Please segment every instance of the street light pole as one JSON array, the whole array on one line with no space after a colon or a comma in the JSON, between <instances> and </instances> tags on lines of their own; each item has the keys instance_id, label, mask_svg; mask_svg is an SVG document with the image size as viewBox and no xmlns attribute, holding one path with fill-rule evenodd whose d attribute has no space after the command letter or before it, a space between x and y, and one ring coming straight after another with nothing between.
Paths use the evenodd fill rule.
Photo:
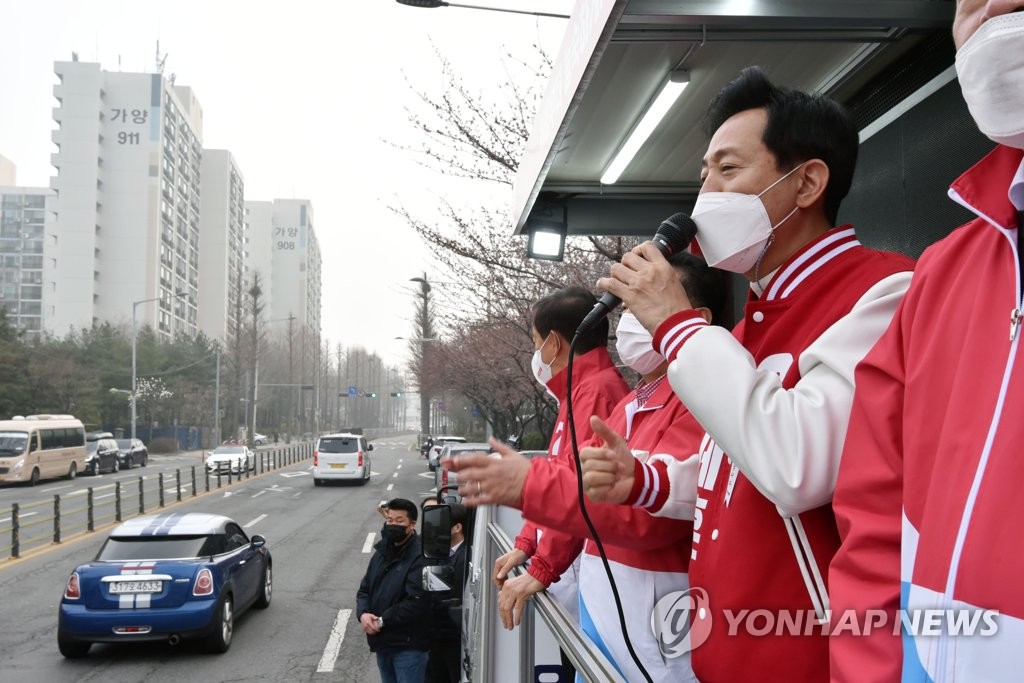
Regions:
<instances>
[{"instance_id":1,"label":"street light pole","mask_svg":"<svg viewBox=\"0 0 1024 683\"><path fill-rule=\"evenodd\" d=\"M137 305L161 300L165 297L160 296L132 302L132 344L131 348L132 356L131 418L131 438L136 439L137 407ZM180 298L186 295L188 291L179 291L172 296L172 298Z\"/></svg>"}]
</instances>

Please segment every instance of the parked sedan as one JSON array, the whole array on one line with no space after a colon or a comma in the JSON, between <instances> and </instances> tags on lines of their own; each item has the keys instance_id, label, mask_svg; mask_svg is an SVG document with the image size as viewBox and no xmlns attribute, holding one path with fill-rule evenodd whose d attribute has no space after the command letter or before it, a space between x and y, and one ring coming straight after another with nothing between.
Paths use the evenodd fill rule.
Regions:
<instances>
[{"instance_id":1,"label":"parked sedan","mask_svg":"<svg viewBox=\"0 0 1024 683\"><path fill-rule=\"evenodd\" d=\"M466 439L460 436L453 436L444 435L433 437L432 443L427 451L428 467L432 472L437 470L439 466L439 459L443 446L448 443L465 443Z\"/></svg>"},{"instance_id":2,"label":"parked sedan","mask_svg":"<svg viewBox=\"0 0 1024 683\"><path fill-rule=\"evenodd\" d=\"M220 446L209 453L206 459L206 466L209 473L214 474L218 472L225 473L231 472L241 475L248 469L255 470L256 464L253 452L246 446L238 444Z\"/></svg>"},{"instance_id":3,"label":"parked sedan","mask_svg":"<svg viewBox=\"0 0 1024 683\"><path fill-rule=\"evenodd\" d=\"M125 469L130 469L136 464L144 468L148 463L148 447L139 439L116 439L119 451L120 466Z\"/></svg>"},{"instance_id":4,"label":"parked sedan","mask_svg":"<svg viewBox=\"0 0 1024 683\"><path fill-rule=\"evenodd\" d=\"M267 445L269 442L269 438L265 435L258 433L254 433L253 438L253 444L256 446Z\"/></svg>"},{"instance_id":5,"label":"parked sedan","mask_svg":"<svg viewBox=\"0 0 1024 683\"><path fill-rule=\"evenodd\" d=\"M438 465L434 472L435 480L435 486L437 490L444 486L457 484L457 474L449 471L440 466L440 459L448 456L457 457L469 453L492 453L491 449L488 443L463 443L451 442L443 445L438 458Z\"/></svg>"},{"instance_id":6,"label":"parked sedan","mask_svg":"<svg viewBox=\"0 0 1024 683\"><path fill-rule=\"evenodd\" d=\"M165 641L173 645L186 638L203 639L209 651L223 653L230 647L236 617L250 607L267 608L272 596L272 558L263 536L248 537L237 523L222 515L176 512L137 517L116 527L92 562L77 567L69 577L59 609L57 640L60 653L68 658L84 658L93 643Z\"/></svg>"},{"instance_id":7,"label":"parked sedan","mask_svg":"<svg viewBox=\"0 0 1024 683\"><path fill-rule=\"evenodd\" d=\"M99 438L101 439L86 442L86 459L84 472L96 476L102 472L118 472L120 468L119 448L117 442L112 438Z\"/></svg>"}]
</instances>

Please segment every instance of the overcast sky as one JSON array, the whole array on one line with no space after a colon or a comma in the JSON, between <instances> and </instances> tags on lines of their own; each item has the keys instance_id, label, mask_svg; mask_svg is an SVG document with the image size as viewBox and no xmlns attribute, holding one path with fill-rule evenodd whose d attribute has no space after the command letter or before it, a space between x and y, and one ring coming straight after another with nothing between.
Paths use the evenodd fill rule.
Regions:
<instances>
[{"instance_id":1,"label":"overcast sky","mask_svg":"<svg viewBox=\"0 0 1024 683\"><path fill-rule=\"evenodd\" d=\"M430 217L441 195L466 192L417 164L416 157L381 140L416 144L403 107L417 105L404 77L426 91L437 92L442 85L434 45L446 56L467 82L485 93L503 76L502 51L529 57L534 42L556 56L567 21L461 8L418 9L399 5L392 0L295 0L289 3L264 0L90 0L0 0L0 154L17 164L18 185L47 186L55 170L50 165L54 74L52 63L78 53L80 61L98 62L107 70L154 72L157 40L166 58L165 74L175 73L178 84L192 87L204 111L203 146L231 150L244 174L246 199L307 198L313 202L314 222L323 257L323 335L334 343L366 346L394 364L404 362L405 344L393 337L411 334L413 291L408 280L429 268L429 255L417 236L386 208L399 202ZM569 14L575 0L473 0L469 3ZM503 205L511 198L501 193L490 200Z\"/></svg>"}]
</instances>

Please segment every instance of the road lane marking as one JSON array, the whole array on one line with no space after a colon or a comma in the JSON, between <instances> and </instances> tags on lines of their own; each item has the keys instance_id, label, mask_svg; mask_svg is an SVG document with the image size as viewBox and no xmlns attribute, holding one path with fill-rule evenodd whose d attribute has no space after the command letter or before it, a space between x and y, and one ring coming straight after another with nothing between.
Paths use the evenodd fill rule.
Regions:
<instances>
[{"instance_id":1,"label":"road lane marking","mask_svg":"<svg viewBox=\"0 0 1024 683\"><path fill-rule=\"evenodd\" d=\"M261 514L256 518L246 524L243 525L244 528L248 528L253 526L258 523L264 519L269 515L266 514Z\"/></svg>"},{"instance_id":2,"label":"road lane marking","mask_svg":"<svg viewBox=\"0 0 1024 683\"><path fill-rule=\"evenodd\" d=\"M402 466L400 462L396 467L396 470L401 469Z\"/></svg>"},{"instance_id":3,"label":"road lane marking","mask_svg":"<svg viewBox=\"0 0 1024 683\"><path fill-rule=\"evenodd\" d=\"M368 535L366 540L362 549L362 553L366 554L370 552L372 548L375 535L375 532L370 532Z\"/></svg>"},{"instance_id":4,"label":"road lane marking","mask_svg":"<svg viewBox=\"0 0 1024 683\"><path fill-rule=\"evenodd\" d=\"M393 478L397 478L398 474L396 471L392 476Z\"/></svg>"},{"instance_id":5,"label":"road lane marking","mask_svg":"<svg viewBox=\"0 0 1024 683\"><path fill-rule=\"evenodd\" d=\"M334 668L344 637L345 626L351 615L351 609L340 609L336 618L323 654L316 671L319 672L332 672Z\"/></svg>"},{"instance_id":6,"label":"road lane marking","mask_svg":"<svg viewBox=\"0 0 1024 683\"><path fill-rule=\"evenodd\" d=\"M26 517L32 516L38 514L38 512L28 512L24 513L19 513L19 520L20 520ZM6 523L11 521L12 519L11 517L8 517L0 519L0 523Z\"/></svg>"},{"instance_id":7,"label":"road lane marking","mask_svg":"<svg viewBox=\"0 0 1024 683\"><path fill-rule=\"evenodd\" d=\"M432 479L434 479L436 475L432 472L426 472L422 473L420 473L416 476Z\"/></svg>"},{"instance_id":8,"label":"road lane marking","mask_svg":"<svg viewBox=\"0 0 1024 683\"><path fill-rule=\"evenodd\" d=\"M258 497L266 493L266 490L261 490L261 491L257 493L252 496L253 498Z\"/></svg>"},{"instance_id":9,"label":"road lane marking","mask_svg":"<svg viewBox=\"0 0 1024 683\"><path fill-rule=\"evenodd\" d=\"M40 489L40 493L48 493L59 490L72 487L72 484L63 485L44 489Z\"/></svg>"},{"instance_id":10,"label":"road lane marking","mask_svg":"<svg viewBox=\"0 0 1024 683\"><path fill-rule=\"evenodd\" d=\"M302 495L302 493L301 491L294 493L292 497L295 498L296 498Z\"/></svg>"},{"instance_id":11,"label":"road lane marking","mask_svg":"<svg viewBox=\"0 0 1024 683\"><path fill-rule=\"evenodd\" d=\"M395 484L389 484L386 489L386 491L390 491L393 489L394 485Z\"/></svg>"}]
</instances>

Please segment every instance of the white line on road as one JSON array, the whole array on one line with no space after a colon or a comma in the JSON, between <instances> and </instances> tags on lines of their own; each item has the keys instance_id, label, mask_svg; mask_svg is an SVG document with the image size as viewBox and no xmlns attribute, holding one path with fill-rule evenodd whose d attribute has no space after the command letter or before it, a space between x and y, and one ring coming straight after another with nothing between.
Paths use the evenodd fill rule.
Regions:
<instances>
[{"instance_id":1,"label":"white line on road","mask_svg":"<svg viewBox=\"0 0 1024 683\"><path fill-rule=\"evenodd\" d=\"M322 657L317 668L316 672L332 672L334 668L344 637L345 626L351 614L351 609L340 609L333 626Z\"/></svg>"},{"instance_id":2,"label":"white line on road","mask_svg":"<svg viewBox=\"0 0 1024 683\"><path fill-rule=\"evenodd\" d=\"M253 498L258 497L266 493L266 490L263 490L257 493L252 496Z\"/></svg>"},{"instance_id":3,"label":"white line on road","mask_svg":"<svg viewBox=\"0 0 1024 683\"><path fill-rule=\"evenodd\" d=\"M38 512L28 512L19 514L19 520L20 520L26 517L32 516L38 514ZM11 517L8 517L0 519L0 523L10 522L12 518Z\"/></svg>"},{"instance_id":4,"label":"white line on road","mask_svg":"<svg viewBox=\"0 0 1024 683\"><path fill-rule=\"evenodd\" d=\"M40 493L48 493L59 490L72 487L71 483L66 485L58 486L40 490Z\"/></svg>"},{"instance_id":5,"label":"white line on road","mask_svg":"<svg viewBox=\"0 0 1024 683\"><path fill-rule=\"evenodd\" d=\"M390 491L394 488L394 484L389 484L386 489L386 491Z\"/></svg>"},{"instance_id":6,"label":"white line on road","mask_svg":"<svg viewBox=\"0 0 1024 683\"><path fill-rule=\"evenodd\" d=\"M115 496L115 493L108 493L110 494L106 494L98 496L94 496L94 501L106 498Z\"/></svg>"},{"instance_id":7,"label":"white line on road","mask_svg":"<svg viewBox=\"0 0 1024 683\"><path fill-rule=\"evenodd\" d=\"M302 492L300 491L298 492L296 492L293 496L293 498L296 498L302 495Z\"/></svg>"},{"instance_id":8,"label":"white line on road","mask_svg":"<svg viewBox=\"0 0 1024 683\"><path fill-rule=\"evenodd\" d=\"M393 478L397 478L398 474L397 472L393 473Z\"/></svg>"},{"instance_id":9,"label":"white line on road","mask_svg":"<svg viewBox=\"0 0 1024 683\"><path fill-rule=\"evenodd\" d=\"M269 515L265 514L261 514L261 515L244 525L245 529L251 527L258 523L264 519Z\"/></svg>"},{"instance_id":10,"label":"white line on road","mask_svg":"<svg viewBox=\"0 0 1024 683\"><path fill-rule=\"evenodd\" d=\"M400 462L396 467L396 470L401 469L402 466Z\"/></svg>"},{"instance_id":11,"label":"white line on road","mask_svg":"<svg viewBox=\"0 0 1024 683\"><path fill-rule=\"evenodd\" d=\"M370 552L372 548L375 535L375 532L370 532L368 535L366 540L362 549L362 553L366 554Z\"/></svg>"}]
</instances>

